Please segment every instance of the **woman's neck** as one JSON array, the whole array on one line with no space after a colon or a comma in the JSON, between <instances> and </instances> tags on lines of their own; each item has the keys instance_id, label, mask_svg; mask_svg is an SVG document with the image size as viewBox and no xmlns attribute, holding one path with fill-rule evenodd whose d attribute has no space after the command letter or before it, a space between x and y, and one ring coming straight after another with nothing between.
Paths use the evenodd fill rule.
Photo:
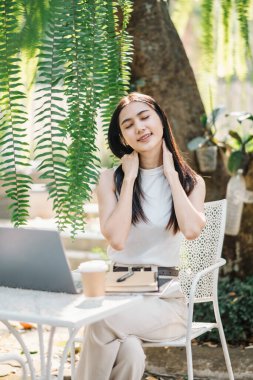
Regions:
<instances>
[{"instance_id":1,"label":"woman's neck","mask_svg":"<svg viewBox=\"0 0 253 380\"><path fill-rule=\"evenodd\" d=\"M163 152L158 152L160 153L155 156L151 156L149 151L147 154L139 154L139 159L140 167L144 169L152 169L160 166L163 164L162 153Z\"/></svg>"}]
</instances>

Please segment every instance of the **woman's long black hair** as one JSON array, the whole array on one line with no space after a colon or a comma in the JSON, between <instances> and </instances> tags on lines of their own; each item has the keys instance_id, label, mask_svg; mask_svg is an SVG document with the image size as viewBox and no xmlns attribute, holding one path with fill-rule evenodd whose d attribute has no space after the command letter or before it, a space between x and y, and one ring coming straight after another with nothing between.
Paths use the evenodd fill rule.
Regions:
<instances>
[{"instance_id":1,"label":"woman's long black hair","mask_svg":"<svg viewBox=\"0 0 253 380\"><path fill-rule=\"evenodd\" d=\"M178 173L180 182L186 194L189 195L192 191L196 183L196 174L187 164L180 153L172 133L171 127L164 112L155 100L151 97L140 93L134 92L122 98L118 104L112 116L108 132L108 140L109 146L112 152L116 157L121 158L126 154L130 154L134 151L129 145L125 145L119 123L119 115L122 109L131 102L140 102L145 103L150 107L156 111L163 125L163 137L167 147L172 154L175 168ZM139 169L134 185L133 191L132 214L132 222L135 226L140 220L147 222L148 220L143 211L141 201L145 197L141 188L140 173ZM122 184L124 177L124 173L121 165L115 170L114 177L116 193L120 194ZM166 228L167 229L173 228L173 232L176 233L179 229L174 207L173 200L172 205L171 215Z\"/></svg>"}]
</instances>

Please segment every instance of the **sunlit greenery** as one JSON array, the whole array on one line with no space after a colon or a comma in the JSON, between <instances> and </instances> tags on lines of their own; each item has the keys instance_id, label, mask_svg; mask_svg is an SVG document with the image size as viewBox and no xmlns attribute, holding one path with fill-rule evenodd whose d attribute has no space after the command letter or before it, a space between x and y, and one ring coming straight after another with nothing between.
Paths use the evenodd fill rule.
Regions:
<instances>
[{"instance_id":1,"label":"sunlit greenery","mask_svg":"<svg viewBox=\"0 0 253 380\"><path fill-rule=\"evenodd\" d=\"M190 0L186 3L185 0L171 0L171 15L179 34L183 41L187 44L189 38L195 41L196 49L194 53L195 65L195 73L198 84L205 107L208 113L212 111L209 93L209 87L211 87L213 92L214 100L216 96L216 88L217 79L223 78L227 81L231 81L234 77L240 80L252 80L253 76L252 43L250 30L252 30L253 24L253 0Z\"/></svg>"}]
</instances>

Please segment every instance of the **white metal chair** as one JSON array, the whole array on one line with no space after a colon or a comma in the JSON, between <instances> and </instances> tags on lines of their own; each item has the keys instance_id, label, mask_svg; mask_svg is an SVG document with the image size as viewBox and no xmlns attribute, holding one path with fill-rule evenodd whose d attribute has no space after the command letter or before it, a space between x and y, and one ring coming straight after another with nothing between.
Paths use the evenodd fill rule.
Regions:
<instances>
[{"instance_id":1,"label":"white metal chair","mask_svg":"<svg viewBox=\"0 0 253 380\"><path fill-rule=\"evenodd\" d=\"M8 353L4 354L0 354L0 362L8 362L12 360L18 362L20 365L22 369L23 373L22 378L23 380L27 380L27 376L26 365L24 361L20 356L20 355L13 353Z\"/></svg>"},{"instance_id":2,"label":"white metal chair","mask_svg":"<svg viewBox=\"0 0 253 380\"><path fill-rule=\"evenodd\" d=\"M188 301L189 310L186 335L180 339L172 341L164 341L160 343L143 342L143 347L161 347L165 346L176 347L186 347L187 362L188 380L193 380L193 370L191 340L215 328L218 329L224 354L229 380L234 380L234 377L219 311L217 289L219 267L223 266L226 262L221 256L224 235L226 214L226 200L221 200L212 202L205 203L205 213L207 222L205 227L198 238L191 241L184 239L181 248L181 260L179 273L179 277L182 289ZM194 303L212 302L216 321L215 323L193 322L193 315Z\"/></svg>"}]
</instances>

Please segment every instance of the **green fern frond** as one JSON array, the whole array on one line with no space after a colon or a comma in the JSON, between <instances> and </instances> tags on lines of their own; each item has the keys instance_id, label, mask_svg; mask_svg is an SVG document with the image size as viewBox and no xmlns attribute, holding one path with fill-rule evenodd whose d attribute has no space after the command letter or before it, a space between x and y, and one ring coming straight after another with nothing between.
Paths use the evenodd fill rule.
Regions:
<instances>
[{"instance_id":1,"label":"green fern frond","mask_svg":"<svg viewBox=\"0 0 253 380\"><path fill-rule=\"evenodd\" d=\"M246 57L247 57L245 42L242 37L240 33L240 26L238 20L236 20L235 25L235 33L234 40L233 53L234 71L238 78L242 81L246 79L248 69L247 65L247 61Z\"/></svg>"},{"instance_id":2,"label":"green fern frond","mask_svg":"<svg viewBox=\"0 0 253 380\"><path fill-rule=\"evenodd\" d=\"M214 20L213 8L214 4L213 5L213 0L202 0L201 9L201 17L202 39L202 44L204 60L203 61L206 71L209 72L212 64L214 60L214 40L213 36L214 28L214 24L213 20Z\"/></svg>"},{"instance_id":3,"label":"green fern frond","mask_svg":"<svg viewBox=\"0 0 253 380\"><path fill-rule=\"evenodd\" d=\"M101 107L101 114L102 124L103 130L106 136L111 115L116 105L119 100L125 93L124 89L122 85L121 74L121 60L120 41L118 19L117 13L119 9L114 5L112 1L109 1L105 12L104 19L105 17L104 23L106 27L105 30L105 38L103 46L104 50L104 54L106 63L107 83L104 87L103 96Z\"/></svg>"},{"instance_id":4,"label":"green fern frond","mask_svg":"<svg viewBox=\"0 0 253 380\"><path fill-rule=\"evenodd\" d=\"M222 10L222 22L224 29L224 42L225 46L227 46L229 39L230 22L231 18L232 2L232 0L222 0L221 4Z\"/></svg>"},{"instance_id":5,"label":"green fern frond","mask_svg":"<svg viewBox=\"0 0 253 380\"><path fill-rule=\"evenodd\" d=\"M114 3L108 4L105 21L106 29L106 36L105 53L107 61L108 82L105 87L105 91L103 95L104 102L103 100L101 107L101 115L103 126L104 135L107 136L108 125L113 111L117 103L122 96L126 94L129 88L130 76L130 64L132 60L133 50L133 40L126 30L133 10L133 2L128 0L120 0L117 7ZM118 14L120 11L122 15L121 28L120 30Z\"/></svg>"},{"instance_id":6,"label":"green fern frond","mask_svg":"<svg viewBox=\"0 0 253 380\"><path fill-rule=\"evenodd\" d=\"M65 3L58 1L53 1L50 8L50 13L47 28L43 42L43 44L40 49L38 71L37 89L36 93L39 95L36 99L37 106L35 119L37 125L39 125L36 136L35 159L40 161L38 169L42 174L39 178L46 179L49 193L49 198L53 198L53 207L56 213L59 229L65 229L64 221L65 217L64 210L64 204L67 193L67 187L66 180L68 169L66 163L67 151L66 136L66 132L61 123L66 118L66 111L63 107L62 102L64 95L64 90L62 86L62 81L64 70L64 62L63 57L59 55L61 40L61 30L63 21L62 8Z\"/></svg>"},{"instance_id":7,"label":"green fern frond","mask_svg":"<svg viewBox=\"0 0 253 380\"><path fill-rule=\"evenodd\" d=\"M50 10L48 0L33 1L31 0L16 0L19 4L20 14L18 19L19 23L19 30L18 35L19 41L19 45L22 50L22 53L26 55L28 59L34 58L43 35L48 21L49 15Z\"/></svg>"},{"instance_id":8,"label":"green fern frond","mask_svg":"<svg viewBox=\"0 0 253 380\"><path fill-rule=\"evenodd\" d=\"M70 224L73 237L79 230L83 231L85 226L83 208L82 206L85 201L89 200L92 192L91 186L96 183L98 175L99 160L97 158L97 150L95 142L96 132L96 118L100 100L101 87L99 71L103 72L103 66L100 62L98 34L96 22L96 10L97 2L91 1L78 1L65 3L65 16L67 21L63 26L62 33L64 37L62 48L67 61L68 62L64 76L65 93L67 97L68 111L68 122L67 131L71 141L68 150L68 154L67 165L69 170L67 175L68 187L68 193L65 200L64 209L66 216L66 223Z\"/></svg>"},{"instance_id":9,"label":"green fern frond","mask_svg":"<svg viewBox=\"0 0 253 380\"><path fill-rule=\"evenodd\" d=\"M68 107L68 124L67 131L71 141L68 152L67 164L69 169L68 176L68 195L66 199L65 207L68 212L66 223L72 224L72 232L74 236L79 229L84 230L84 215L80 205L89 199L98 177L98 170L100 166L95 141L97 131L96 120L99 107L101 110L103 121L108 121L112 111L120 97L126 93L129 77L129 72L125 65L130 61L127 48L126 19L129 19L131 5L129 1L119 2L120 6L114 1L89 0L85 2L81 1L65 3L65 16L67 21L63 26L64 41L62 46L68 63L64 77ZM119 29L118 10L123 4L123 27Z\"/></svg>"},{"instance_id":10,"label":"green fern frond","mask_svg":"<svg viewBox=\"0 0 253 380\"><path fill-rule=\"evenodd\" d=\"M122 26L120 34L120 41L121 63L121 72L122 84L125 92L129 91L129 86L131 74L130 65L132 61L133 53L133 37L128 34L127 30L127 26L128 26L133 9L133 5L132 1L126 0L120 0L120 6L122 11L123 17Z\"/></svg>"},{"instance_id":11,"label":"green fern frond","mask_svg":"<svg viewBox=\"0 0 253 380\"><path fill-rule=\"evenodd\" d=\"M221 14L218 19L219 21L216 26L216 41L215 58L217 69L217 73L219 77L225 77L228 81L234 73L233 52L233 46L232 37L231 33L233 29L233 22L232 10L233 12L232 4L232 0L221 0Z\"/></svg>"},{"instance_id":12,"label":"green fern frond","mask_svg":"<svg viewBox=\"0 0 253 380\"><path fill-rule=\"evenodd\" d=\"M18 10L16 1L6 0L0 3L0 53L1 57L0 64L0 109L1 113L0 130L0 178L3 182L2 186L5 190L6 196L12 200L10 207L12 211L11 219L15 226L25 224L29 213L29 197L30 185L32 181L30 176L24 173L28 165L29 167L29 145L27 141L26 127L27 117L24 104L26 97L20 77L20 60L18 56L19 51L17 47L16 37L18 28L17 18Z\"/></svg>"},{"instance_id":13,"label":"green fern frond","mask_svg":"<svg viewBox=\"0 0 253 380\"><path fill-rule=\"evenodd\" d=\"M237 13L237 17L239 22L240 28L240 33L244 42L246 54L249 56L252 56L251 51L249 33L249 26L248 22L249 18L250 4L251 0L235 0L235 4Z\"/></svg>"},{"instance_id":14,"label":"green fern frond","mask_svg":"<svg viewBox=\"0 0 253 380\"><path fill-rule=\"evenodd\" d=\"M108 128L111 117L116 105L121 97L126 94L129 89L130 77L130 64L132 60L133 50L133 42L132 38L128 33L126 29L133 10L133 2L128 0L121 0L117 2L108 2L106 9L104 24L106 26L105 31L105 36L106 40L104 45L104 54L107 66L106 68L107 74L107 83L104 88L100 110L101 112L102 128L106 139L106 146L108 149L107 134ZM111 156L113 164L117 165L117 159L113 156ZM119 13L121 22L119 24Z\"/></svg>"}]
</instances>

